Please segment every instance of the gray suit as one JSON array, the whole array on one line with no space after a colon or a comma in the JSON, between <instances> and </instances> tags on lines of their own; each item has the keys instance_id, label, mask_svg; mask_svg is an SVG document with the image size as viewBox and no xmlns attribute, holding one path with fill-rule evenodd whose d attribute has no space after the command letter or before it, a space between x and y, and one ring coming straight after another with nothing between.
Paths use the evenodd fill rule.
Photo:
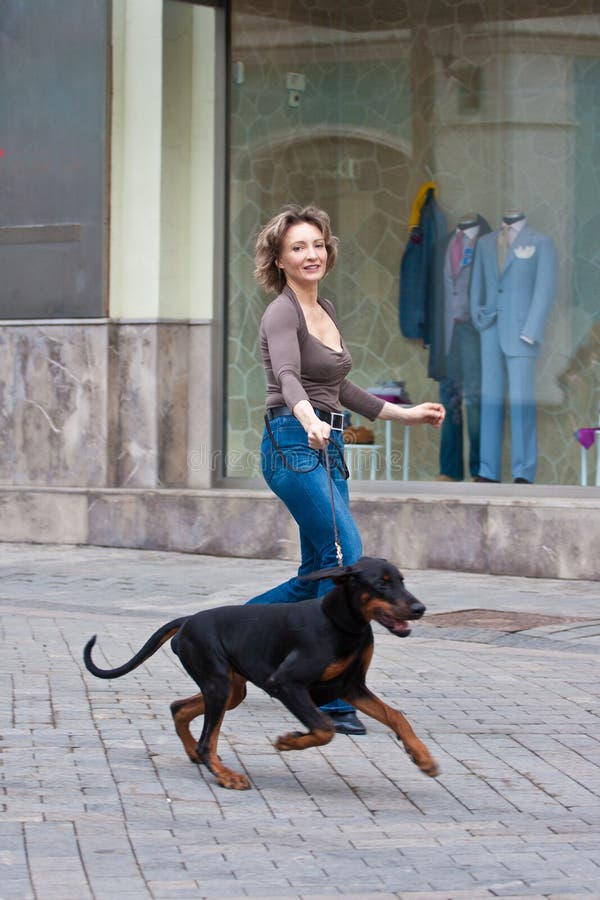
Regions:
<instances>
[{"instance_id":1,"label":"gray suit","mask_svg":"<svg viewBox=\"0 0 600 900\"><path fill-rule=\"evenodd\" d=\"M511 420L511 456L513 477L533 482L537 466L537 449L535 375L536 361L540 352L546 321L554 300L557 278L557 256L553 241L526 224L517 235L505 258L501 273L498 269L497 245L499 229L479 239L475 254L470 292L472 320L481 333L482 371L482 405L480 459L480 476L500 482L505 399L507 380Z\"/></svg>"},{"instance_id":2,"label":"gray suit","mask_svg":"<svg viewBox=\"0 0 600 900\"><path fill-rule=\"evenodd\" d=\"M455 229L436 245L434 257L434 303L430 312L431 323L429 330L431 339L428 366L428 375L440 382L439 393L440 401L445 407L446 415L442 426L439 455L439 473L454 480L463 480L465 473L463 454L463 426L465 417L469 439L468 469L472 477L479 473L481 365L479 334L470 320L469 291L475 242L491 230L484 218L477 214L473 221L478 230L471 240L467 240L458 271L454 274L451 263L451 249L456 235L461 229ZM463 233L470 233L470 228L464 228ZM463 401L466 415L463 417Z\"/></svg>"}]
</instances>

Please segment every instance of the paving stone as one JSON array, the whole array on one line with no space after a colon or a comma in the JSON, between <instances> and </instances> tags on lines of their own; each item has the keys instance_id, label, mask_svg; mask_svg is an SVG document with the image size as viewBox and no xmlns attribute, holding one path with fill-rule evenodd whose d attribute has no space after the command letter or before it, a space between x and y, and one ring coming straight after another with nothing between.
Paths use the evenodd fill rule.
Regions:
<instances>
[{"instance_id":1,"label":"paving stone","mask_svg":"<svg viewBox=\"0 0 600 900\"><path fill-rule=\"evenodd\" d=\"M159 624L181 613L242 600L292 573L288 563L86 547L0 545L0 625L4 644L0 665L0 900L183 898L274 897L278 900L327 897L427 900L480 900L489 896L557 900L600 895L600 741L598 651L580 629L499 634L490 629L416 626L410 640L400 642L378 626L369 685L390 703L402 709L439 761L443 774L432 780L419 773L388 729L372 721L364 738L337 737L330 745L300 753L278 753L271 744L277 735L296 727L295 719L278 703L250 685L247 701L224 720L219 750L227 764L250 775L253 790L239 793L220 789L206 769L190 765L173 730L168 704L195 691L192 683L166 647L127 678L99 682L84 670L81 653L88 636L98 633L98 659L112 665L125 661ZM440 614L465 609L466 598L477 596L476 606L493 614L563 615L565 594L575 599L582 618L599 619L597 584L429 572L407 572L409 587Z\"/></svg>"}]
</instances>

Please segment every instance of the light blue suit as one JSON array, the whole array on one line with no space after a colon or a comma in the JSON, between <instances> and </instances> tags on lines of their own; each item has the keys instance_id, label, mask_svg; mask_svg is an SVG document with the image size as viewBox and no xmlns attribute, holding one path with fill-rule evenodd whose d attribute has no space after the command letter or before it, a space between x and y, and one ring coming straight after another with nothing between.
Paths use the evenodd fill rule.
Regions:
<instances>
[{"instance_id":1,"label":"light blue suit","mask_svg":"<svg viewBox=\"0 0 600 900\"><path fill-rule=\"evenodd\" d=\"M474 259L470 291L471 314L473 322L481 334L482 378L482 396L480 458L480 476L500 482L506 386L508 382L511 427L511 457L513 478L522 478L533 483L537 466L537 440L535 382L536 362L540 352L546 321L554 300L557 278L557 255L553 241L526 224L516 236L506 255L501 274L498 269L497 245L499 230L495 230L478 241Z\"/></svg>"}]
</instances>

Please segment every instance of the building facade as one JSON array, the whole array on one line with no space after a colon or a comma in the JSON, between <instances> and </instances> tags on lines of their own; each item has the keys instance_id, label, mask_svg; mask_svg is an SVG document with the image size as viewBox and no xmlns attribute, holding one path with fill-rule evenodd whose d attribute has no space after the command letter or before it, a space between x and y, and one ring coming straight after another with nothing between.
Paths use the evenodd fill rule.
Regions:
<instances>
[{"instance_id":1,"label":"building facade","mask_svg":"<svg viewBox=\"0 0 600 900\"><path fill-rule=\"evenodd\" d=\"M410 236L412 202L424 183L433 182L449 235L466 213L479 213L496 229L507 211L521 210L532 228L551 238L559 261L555 290L537 366L538 486L551 488L552 503L598 515L595 429L600 423L600 242L600 17L595 0L507 0L466 4L375 1L326 4L322 10L303 0L238 0L204 3L169 0L50 0L28 4L6 0L0 15L3 201L0 222L1 410L0 482L4 487L4 539L59 539L254 554L258 547L239 535L219 544L216 501L231 503L235 488L272 507L259 489L259 448L264 402L264 379L257 345L259 320L267 300L253 281L253 245L259 226L285 202L317 203L328 210L341 241L340 262L324 283L324 293L334 301L354 363L353 378L363 386L402 380L414 401L437 399L438 383L428 377L428 340L404 336L399 326L399 270ZM411 437L409 482L441 503L449 500L439 482L439 433L417 428ZM405 499L404 436L400 427L391 436L392 479L378 459L377 479L387 495ZM284 553L266 529L258 529L265 553ZM495 485L497 508L510 505L512 485ZM461 510L475 499L466 483L453 496ZM507 421L502 480L512 483ZM476 561L476 540L465 567L489 567ZM294 544L288 524L278 519L277 528ZM386 437L376 424L375 441L383 446ZM189 531L189 546L174 534ZM481 528L476 515L467 530ZM447 564L458 564L446 547Z\"/></svg>"}]
</instances>

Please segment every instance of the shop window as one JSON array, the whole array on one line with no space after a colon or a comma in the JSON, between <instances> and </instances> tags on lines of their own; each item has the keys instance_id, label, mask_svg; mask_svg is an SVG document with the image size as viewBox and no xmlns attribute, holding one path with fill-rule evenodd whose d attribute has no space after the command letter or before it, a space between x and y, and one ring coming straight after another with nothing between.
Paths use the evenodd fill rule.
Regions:
<instances>
[{"instance_id":1,"label":"shop window","mask_svg":"<svg viewBox=\"0 0 600 900\"><path fill-rule=\"evenodd\" d=\"M254 241L260 226L286 202L316 203L328 210L342 246L337 267L322 284L322 293L335 302L345 341L354 357L353 380L364 387L391 380L404 382L412 400L437 399L441 384L431 377L431 333L406 336L400 326L400 268L409 239L411 206L424 182L435 181L447 241L462 219L477 212L496 232L507 213L524 213L529 227L552 243L558 266L550 276L552 298L529 338L535 341L535 367L527 375L537 429L534 481L549 484L579 484L581 476L578 428L598 426L600 399L600 336L598 271L600 95L600 19L592 3L578 4L578 15L562 16L550 0L507 5L432 4L408 15L399 4L374 0L358 5L331 4L322 9L304 3L231 0L229 161L230 173L226 407L228 476L258 476L265 386L258 344L259 321L269 299L253 282ZM518 439L519 402L513 393L517 370L507 358L515 352L503 347L495 377L506 419L495 438L500 459L500 480L513 482L515 473L511 437ZM440 476L440 435L430 429L413 430L410 478L431 481ZM466 481L472 479L466 409L463 403L459 451ZM523 270L543 257L533 237L512 256ZM392 477L401 478L403 446L402 428L394 428ZM479 301L502 307L507 295ZM387 477L383 464L377 477Z\"/></svg>"}]
</instances>

